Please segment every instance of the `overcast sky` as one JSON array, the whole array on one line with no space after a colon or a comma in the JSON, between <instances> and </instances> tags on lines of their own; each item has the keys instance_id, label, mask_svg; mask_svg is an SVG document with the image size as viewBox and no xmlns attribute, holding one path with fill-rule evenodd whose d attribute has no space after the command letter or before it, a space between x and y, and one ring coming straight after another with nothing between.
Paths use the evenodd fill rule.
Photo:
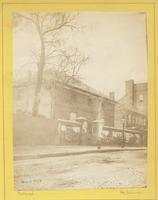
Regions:
<instances>
[{"instance_id":1,"label":"overcast sky","mask_svg":"<svg viewBox=\"0 0 158 200\"><path fill-rule=\"evenodd\" d=\"M85 82L96 89L103 91L107 96L110 91L115 91L117 98L124 95L124 84L125 80L133 79L137 82L147 82L147 60L146 37L146 19L144 13L90 13L86 13L79 13L76 22L82 27L81 31L65 32L63 36L67 42L67 46L77 47L83 54L89 56L89 59L86 65L82 67L81 72ZM13 34L13 64L14 78L26 75L28 70L30 70L30 66L23 66L29 59L30 53L33 48L38 47L38 38L35 31L27 26L24 28L20 29Z\"/></svg>"}]
</instances>

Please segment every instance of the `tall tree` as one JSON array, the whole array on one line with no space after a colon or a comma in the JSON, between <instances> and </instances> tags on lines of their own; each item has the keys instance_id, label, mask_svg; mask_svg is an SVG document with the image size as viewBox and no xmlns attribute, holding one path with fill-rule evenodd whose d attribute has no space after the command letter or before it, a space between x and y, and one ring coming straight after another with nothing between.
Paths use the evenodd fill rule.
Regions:
<instances>
[{"instance_id":1,"label":"tall tree","mask_svg":"<svg viewBox=\"0 0 158 200\"><path fill-rule=\"evenodd\" d=\"M20 20L25 20L30 23L35 29L38 35L38 39L40 44L40 48L34 52L33 56L35 60L35 63L37 67L37 77L35 89L34 99L32 111L33 116L38 115L38 110L40 102L40 93L42 85L44 71L46 67L52 67L56 70L53 71L56 72L56 78L60 73L60 80L63 84L68 82L73 79L79 74L79 70L82 64L84 64L87 58L81 55L76 49L69 52L60 48L61 38L59 37L61 33L67 29L73 30L77 28L74 21L76 16L74 14L68 13L25 13L21 14L19 13L14 15L13 26L17 27ZM55 92L55 86L54 88L54 94Z\"/></svg>"}]
</instances>

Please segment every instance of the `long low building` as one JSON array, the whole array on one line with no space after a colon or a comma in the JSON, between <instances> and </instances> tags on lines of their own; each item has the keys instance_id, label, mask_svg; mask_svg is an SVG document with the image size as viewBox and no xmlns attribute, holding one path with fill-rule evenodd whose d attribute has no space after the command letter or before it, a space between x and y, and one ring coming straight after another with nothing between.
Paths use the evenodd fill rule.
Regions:
<instances>
[{"instance_id":1,"label":"long low building","mask_svg":"<svg viewBox=\"0 0 158 200\"><path fill-rule=\"evenodd\" d=\"M59 134L59 132L64 131L67 130L68 133L64 139L65 140L67 139L69 144L70 143L80 144L81 140L80 136L82 128L86 132L82 135L83 139L82 142L86 144L95 143L92 139L92 125L95 120L102 119L105 126L114 127L118 127L122 126L122 119L125 115L126 119L126 126L129 126L130 118L129 116L131 115L132 127L134 127L134 117L135 115L135 126L137 122L137 127L146 126L147 122L147 118L145 113L141 113L135 108L124 106L122 102L117 102L114 97L114 93L110 93L109 97L95 90L79 80L76 80L68 84L63 85L59 82L56 81L56 85L54 89L48 80L44 81L41 90L38 116L35 117L31 116L34 97L35 85L34 79L29 79L25 81L18 81L14 83L13 88L13 113L14 143L15 145L22 144L53 144L57 142ZM83 127L71 127L71 122L75 122L77 121L82 122ZM60 119L60 131L59 131L59 127L58 122ZM76 140L71 139L76 136ZM62 126L61 122L65 121ZM125 84L128 85L128 82ZM127 99L129 100L129 96Z\"/></svg>"}]
</instances>

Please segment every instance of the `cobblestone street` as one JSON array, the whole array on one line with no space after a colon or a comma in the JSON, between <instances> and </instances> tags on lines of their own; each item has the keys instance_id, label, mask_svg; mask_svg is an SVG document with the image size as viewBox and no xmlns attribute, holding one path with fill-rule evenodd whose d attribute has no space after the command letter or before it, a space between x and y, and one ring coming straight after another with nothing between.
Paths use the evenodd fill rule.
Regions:
<instances>
[{"instance_id":1,"label":"cobblestone street","mask_svg":"<svg viewBox=\"0 0 158 200\"><path fill-rule=\"evenodd\" d=\"M101 153L93 154L77 155L61 157L46 158L27 160L18 160L14 162L15 175L15 190L43 190L66 189L75 189L98 188L105 188L142 187L146 187L146 151L129 151L119 152L121 151L113 152Z\"/></svg>"}]
</instances>

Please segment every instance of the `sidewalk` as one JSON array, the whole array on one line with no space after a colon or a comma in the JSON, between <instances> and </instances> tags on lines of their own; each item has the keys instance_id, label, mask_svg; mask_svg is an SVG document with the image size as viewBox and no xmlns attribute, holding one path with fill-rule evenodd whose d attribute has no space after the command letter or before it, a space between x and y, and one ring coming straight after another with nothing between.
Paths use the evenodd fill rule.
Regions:
<instances>
[{"instance_id":1,"label":"sidewalk","mask_svg":"<svg viewBox=\"0 0 158 200\"><path fill-rule=\"evenodd\" d=\"M18 146L14 147L14 160L21 160L34 159L50 157L58 157L63 156L78 155L83 154L98 153L102 153L120 151L131 151L146 150L146 147L123 147L125 148L117 147L101 147L101 149L97 149L97 147L95 146L60 146L47 145L43 146Z\"/></svg>"}]
</instances>

